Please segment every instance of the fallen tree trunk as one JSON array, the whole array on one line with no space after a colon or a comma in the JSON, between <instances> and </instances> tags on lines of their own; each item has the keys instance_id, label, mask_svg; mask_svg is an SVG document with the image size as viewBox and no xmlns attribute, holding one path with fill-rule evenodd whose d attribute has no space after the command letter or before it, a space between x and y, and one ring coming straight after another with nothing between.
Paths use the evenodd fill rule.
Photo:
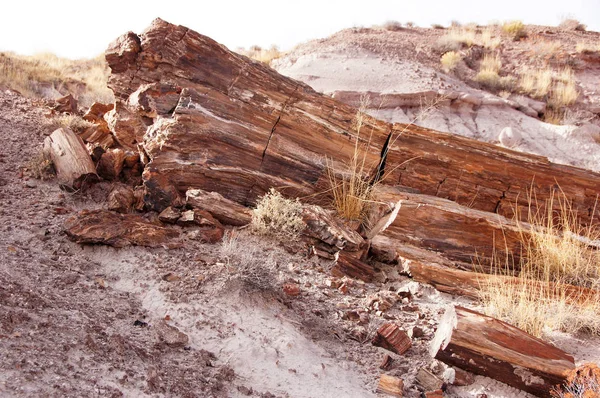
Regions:
<instances>
[{"instance_id":1,"label":"fallen tree trunk","mask_svg":"<svg viewBox=\"0 0 600 398\"><path fill-rule=\"evenodd\" d=\"M465 207L512 216L512 203L521 209L527 206L527 189L533 188L541 204L559 188L583 222L589 222L599 211L592 215L600 181L600 174L565 166L551 164L544 158L516 152L473 140L409 125L389 124L364 116L362 136L353 130L356 109L316 92L304 84L282 76L266 66L234 53L208 38L186 28L157 19L142 35L128 33L110 45L105 56L112 71L109 84L117 99L115 108L109 115L109 124L115 137L123 146L133 149L140 143L151 159L144 172L147 207L160 211L173 204L191 187L216 192L242 205L250 205L271 187L285 187L286 196L307 198L316 201L328 191L328 162L341 171L358 147L371 176L385 174L382 184L412 188L420 193L449 199Z\"/></svg>"},{"instance_id":2,"label":"fallen tree trunk","mask_svg":"<svg viewBox=\"0 0 600 398\"><path fill-rule=\"evenodd\" d=\"M592 289L566 284L529 280L507 275L487 274L425 264L419 261L407 260L404 267L409 271L414 280L431 285L441 292L474 298L481 298L480 290L488 286L498 286L504 284L516 285L527 289L531 289L539 292L540 297L563 299L570 303L583 305L600 299L600 292Z\"/></svg>"},{"instance_id":3,"label":"fallen tree trunk","mask_svg":"<svg viewBox=\"0 0 600 398\"><path fill-rule=\"evenodd\" d=\"M65 128L56 129L44 142L44 153L52 162L56 171L59 184L64 187L75 190L80 189L85 181L97 180L96 170L93 162L82 140L72 130Z\"/></svg>"},{"instance_id":4,"label":"fallen tree trunk","mask_svg":"<svg viewBox=\"0 0 600 398\"><path fill-rule=\"evenodd\" d=\"M540 397L549 397L551 391L554 387L563 383L571 370L575 368L573 357L555 347L536 338L519 329L498 320L461 307L457 307L447 311L441 321L431 346L431 355L441 361L479 375L487 376Z\"/></svg>"}]
</instances>

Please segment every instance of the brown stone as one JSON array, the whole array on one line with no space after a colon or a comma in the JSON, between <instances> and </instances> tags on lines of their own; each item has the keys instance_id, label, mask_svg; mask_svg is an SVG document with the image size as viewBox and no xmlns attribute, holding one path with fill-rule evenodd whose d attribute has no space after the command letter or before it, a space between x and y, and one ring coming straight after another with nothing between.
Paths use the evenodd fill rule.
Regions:
<instances>
[{"instance_id":1,"label":"brown stone","mask_svg":"<svg viewBox=\"0 0 600 398\"><path fill-rule=\"evenodd\" d=\"M357 259L346 252L343 251L338 253L336 261L331 270L331 274L336 277L341 277L346 276L362 280L366 282L370 282L373 280L374 272L373 267Z\"/></svg>"},{"instance_id":2,"label":"brown stone","mask_svg":"<svg viewBox=\"0 0 600 398\"><path fill-rule=\"evenodd\" d=\"M70 94L67 95L60 98L56 99L52 109L58 112L63 113L77 114L78 109L77 108L77 100Z\"/></svg>"},{"instance_id":3,"label":"brown stone","mask_svg":"<svg viewBox=\"0 0 600 398\"><path fill-rule=\"evenodd\" d=\"M133 188L124 184L118 183L113 186L113 188L108 196L108 209L121 213L126 213L130 212L134 204L135 199L134 192Z\"/></svg>"},{"instance_id":4,"label":"brown stone","mask_svg":"<svg viewBox=\"0 0 600 398\"><path fill-rule=\"evenodd\" d=\"M136 214L121 214L106 210L84 210L66 220L65 225L65 232L70 239L78 243L95 244L104 244L117 247L124 247L130 245L153 247L166 247L171 248L180 246L178 230L155 224Z\"/></svg>"},{"instance_id":5,"label":"brown stone","mask_svg":"<svg viewBox=\"0 0 600 398\"><path fill-rule=\"evenodd\" d=\"M371 343L376 346L381 347L400 355L407 351L412 345L411 341L407 334L394 323L384 323L378 330Z\"/></svg>"},{"instance_id":6,"label":"brown stone","mask_svg":"<svg viewBox=\"0 0 600 398\"><path fill-rule=\"evenodd\" d=\"M117 180L123 169L124 162L126 155L122 149L118 148L108 149L101 157L98 163L96 168L98 175L105 179L110 181Z\"/></svg>"},{"instance_id":7,"label":"brown stone","mask_svg":"<svg viewBox=\"0 0 600 398\"><path fill-rule=\"evenodd\" d=\"M174 224L179 220L182 215L181 211L172 207L168 207L160 213L158 217L163 222Z\"/></svg>"},{"instance_id":8,"label":"brown stone","mask_svg":"<svg viewBox=\"0 0 600 398\"><path fill-rule=\"evenodd\" d=\"M282 288L285 294L289 296L298 296L300 293L300 288L298 284L296 283L285 283Z\"/></svg>"},{"instance_id":9,"label":"brown stone","mask_svg":"<svg viewBox=\"0 0 600 398\"><path fill-rule=\"evenodd\" d=\"M217 192L208 192L197 189L189 189L186 193L186 203L190 206L197 209L207 211L223 224L237 226L243 226L249 224L252 218L252 213L250 209L237 203L225 198Z\"/></svg>"}]
</instances>

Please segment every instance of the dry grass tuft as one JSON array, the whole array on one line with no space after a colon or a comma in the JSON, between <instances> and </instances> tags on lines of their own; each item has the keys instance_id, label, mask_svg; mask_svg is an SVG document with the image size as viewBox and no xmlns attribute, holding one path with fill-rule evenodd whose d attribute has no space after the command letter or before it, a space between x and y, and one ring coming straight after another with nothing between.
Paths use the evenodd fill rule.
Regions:
<instances>
[{"instance_id":1,"label":"dry grass tuft","mask_svg":"<svg viewBox=\"0 0 600 398\"><path fill-rule=\"evenodd\" d=\"M524 23L520 21L516 20L514 21L510 21L503 23L502 28L503 32L516 41L521 39L527 37L527 34Z\"/></svg>"},{"instance_id":2,"label":"dry grass tuft","mask_svg":"<svg viewBox=\"0 0 600 398\"><path fill-rule=\"evenodd\" d=\"M68 128L72 130L76 133L83 133L89 128L94 126L94 124L85 120L79 115L65 114L59 114L47 120L47 126L48 130L53 131L59 128Z\"/></svg>"},{"instance_id":3,"label":"dry grass tuft","mask_svg":"<svg viewBox=\"0 0 600 398\"><path fill-rule=\"evenodd\" d=\"M23 56L12 53L0 53L0 84L17 91L26 96L34 98L56 98L70 92L77 99L82 106L89 106L94 102L110 103L114 101L113 93L107 86L109 71L103 56L85 60L72 60L58 57L48 53L31 56Z\"/></svg>"},{"instance_id":4,"label":"dry grass tuft","mask_svg":"<svg viewBox=\"0 0 600 398\"><path fill-rule=\"evenodd\" d=\"M431 24L431 27L434 29L445 29L445 27L443 25L434 23L435 24Z\"/></svg>"},{"instance_id":5,"label":"dry grass tuft","mask_svg":"<svg viewBox=\"0 0 600 398\"><path fill-rule=\"evenodd\" d=\"M600 52L600 44L596 44L588 42L580 42L576 44L576 51L579 53L588 54L592 54L598 52Z\"/></svg>"},{"instance_id":6,"label":"dry grass tuft","mask_svg":"<svg viewBox=\"0 0 600 398\"><path fill-rule=\"evenodd\" d=\"M559 330L571 333L583 331L600 335L600 294L593 297L573 297L568 290L568 285L573 285L596 289L600 287L600 252L592 245L600 243L600 234L597 228L582 226L566 200L562 197L558 202L559 211L553 211L554 199L550 199L545 205L547 212L535 211L530 205L529 214L529 227L518 221L523 249L522 260L516 268L507 260L495 259L494 269L497 274L514 276L522 281L516 285L502 282L481 286L481 298L487 314L502 319L538 337L548 330ZM540 284L549 288L540 289Z\"/></svg>"},{"instance_id":7,"label":"dry grass tuft","mask_svg":"<svg viewBox=\"0 0 600 398\"><path fill-rule=\"evenodd\" d=\"M476 81L489 88L495 90L512 88L513 80L510 76L502 77L499 74L502 64L499 55L494 55L486 54L483 58L480 65L480 70L475 78Z\"/></svg>"},{"instance_id":8,"label":"dry grass tuft","mask_svg":"<svg viewBox=\"0 0 600 398\"><path fill-rule=\"evenodd\" d=\"M581 23L577 20L572 18L568 18L568 19L563 20L559 25L560 28L565 30L580 31L586 31L587 26Z\"/></svg>"},{"instance_id":9,"label":"dry grass tuft","mask_svg":"<svg viewBox=\"0 0 600 398\"><path fill-rule=\"evenodd\" d=\"M495 37L493 32L493 28L487 27L482 31L481 36L479 41L483 47L488 49L495 50L501 43L501 38L499 37Z\"/></svg>"},{"instance_id":10,"label":"dry grass tuft","mask_svg":"<svg viewBox=\"0 0 600 398\"><path fill-rule=\"evenodd\" d=\"M600 368L595 363L589 363L578 367L569 373L565 384L551 393L554 398L596 398L600 397Z\"/></svg>"},{"instance_id":11,"label":"dry grass tuft","mask_svg":"<svg viewBox=\"0 0 600 398\"><path fill-rule=\"evenodd\" d=\"M242 282L245 287L251 290L264 291L271 291L275 289L274 287L277 279L276 270L276 262L271 255L265 255L254 242L249 241L247 237L240 236L237 231L228 231L223 238L219 252L220 258L225 261L226 275L227 280L234 278Z\"/></svg>"},{"instance_id":12,"label":"dry grass tuft","mask_svg":"<svg viewBox=\"0 0 600 398\"><path fill-rule=\"evenodd\" d=\"M260 235L272 235L286 237L294 236L301 232L305 225L302 219L302 205L298 199L292 200L285 198L272 187L269 192L259 199L256 207L253 211L251 225L252 231Z\"/></svg>"},{"instance_id":13,"label":"dry grass tuft","mask_svg":"<svg viewBox=\"0 0 600 398\"><path fill-rule=\"evenodd\" d=\"M398 31L402 30L402 25L400 22L396 21L387 21L383 24L383 28L389 31Z\"/></svg>"},{"instance_id":14,"label":"dry grass tuft","mask_svg":"<svg viewBox=\"0 0 600 398\"><path fill-rule=\"evenodd\" d=\"M248 50L241 48L237 49L238 53L246 56L253 59L265 64L268 65L274 60L279 58L285 54L279 50L277 46L273 45L268 49L264 49L259 46L251 46Z\"/></svg>"},{"instance_id":15,"label":"dry grass tuft","mask_svg":"<svg viewBox=\"0 0 600 398\"><path fill-rule=\"evenodd\" d=\"M361 100L361 105L355 116L353 123L355 146L350 160L340 169L336 169L332 159L327 159L327 170L333 198L333 204L339 215L349 220L362 220L364 216L365 204L371 201L375 185L371 181L369 177L369 173L374 165L367 164L367 150L371 141L372 130L366 141L361 137L362 131L369 117L366 113L369 100L366 97Z\"/></svg>"},{"instance_id":16,"label":"dry grass tuft","mask_svg":"<svg viewBox=\"0 0 600 398\"><path fill-rule=\"evenodd\" d=\"M574 81L570 81L566 83L560 82L556 83L548 100L548 105L555 109L559 109L565 106L575 103L579 95L576 85Z\"/></svg>"},{"instance_id":17,"label":"dry grass tuft","mask_svg":"<svg viewBox=\"0 0 600 398\"><path fill-rule=\"evenodd\" d=\"M52 162L46 155L42 149L35 156L35 157L28 162L25 167L25 171L27 175L33 178L42 180L51 179L55 174L54 168Z\"/></svg>"},{"instance_id":18,"label":"dry grass tuft","mask_svg":"<svg viewBox=\"0 0 600 398\"><path fill-rule=\"evenodd\" d=\"M447 72L449 72L455 69L459 64L462 59L462 57L460 53L455 51L451 51L442 55L440 61L444 70Z\"/></svg>"}]
</instances>

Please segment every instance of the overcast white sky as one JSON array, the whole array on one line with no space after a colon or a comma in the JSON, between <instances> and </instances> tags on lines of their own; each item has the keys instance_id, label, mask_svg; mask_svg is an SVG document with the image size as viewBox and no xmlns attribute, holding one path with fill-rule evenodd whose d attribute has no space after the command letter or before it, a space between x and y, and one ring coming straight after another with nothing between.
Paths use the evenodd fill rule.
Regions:
<instances>
[{"instance_id":1,"label":"overcast white sky","mask_svg":"<svg viewBox=\"0 0 600 398\"><path fill-rule=\"evenodd\" d=\"M512 0L490 1L464 0L371 0L367 1L345 0L305 0L301 1L267 0L213 0L209 1L165 0L117 0L86 1L82 0L45 0L41 1L12 0L3 2L0 18L0 51L12 51L24 54L48 51L71 58L92 57L103 52L111 41L126 31L142 32L155 17L188 27L212 38L232 49L256 44L265 47L275 44L284 50L309 39L325 37L344 28L380 24L388 20L410 21L419 26L428 27L433 23L448 24L452 19L464 23L474 22L485 24L490 22L517 19L529 24L557 25L565 16L572 16L588 26L588 30L600 31L600 0Z\"/></svg>"}]
</instances>

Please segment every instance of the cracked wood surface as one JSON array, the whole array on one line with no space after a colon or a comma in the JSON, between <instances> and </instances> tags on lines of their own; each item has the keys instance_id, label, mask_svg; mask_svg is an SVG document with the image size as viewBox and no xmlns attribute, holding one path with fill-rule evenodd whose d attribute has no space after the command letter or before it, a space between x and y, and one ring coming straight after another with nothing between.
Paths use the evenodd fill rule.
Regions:
<instances>
[{"instance_id":1,"label":"cracked wood surface","mask_svg":"<svg viewBox=\"0 0 600 398\"><path fill-rule=\"evenodd\" d=\"M487 376L540 397L550 397L552 388L563 383L568 375L575 367L573 357L550 344L506 323L465 308L458 306L447 311L441 321L431 346L431 355L441 361L479 375Z\"/></svg>"},{"instance_id":2,"label":"cracked wood surface","mask_svg":"<svg viewBox=\"0 0 600 398\"><path fill-rule=\"evenodd\" d=\"M473 140L410 125L389 124L367 116L359 138L352 125L357 109L317 93L305 84L283 76L266 66L229 51L211 39L185 28L158 19L141 35L129 33L116 40L107 50L106 57L112 72L109 83L118 101L108 120L115 137L126 148L140 147L150 158L143 175L146 192L145 201L149 208L160 210L180 201L189 188L218 192L226 198L248 206L273 186L287 195L318 203L325 203L328 190L327 159L332 159L335 169L343 169L353 154L355 139L360 139L371 179L377 179L378 170L384 173L381 183L422 194L448 199L465 207L512 217L515 208L526 209L528 204L527 191L533 188L540 204L558 190L563 192L583 222L590 222L600 185L600 175L589 171L549 163L545 158L516 152ZM480 239L491 240L489 233Z\"/></svg>"}]
</instances>

